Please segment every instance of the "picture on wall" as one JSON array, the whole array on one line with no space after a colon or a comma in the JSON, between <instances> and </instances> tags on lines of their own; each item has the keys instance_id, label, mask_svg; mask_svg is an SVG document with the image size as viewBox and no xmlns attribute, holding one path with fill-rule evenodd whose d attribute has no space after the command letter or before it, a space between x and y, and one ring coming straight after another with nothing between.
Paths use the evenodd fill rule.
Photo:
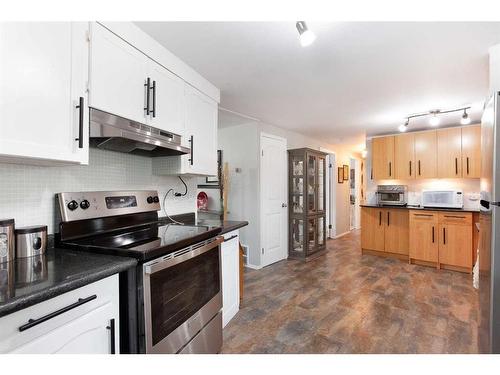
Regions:
<instances>
[{"instance_id":1,"label":"picture on wall","mask_svg":"<svg viewBox=\"0 0 500 375\"><path fill-rule=\"evenodd\" d=\"M343 178L345 181L349 180L349 166L347 165L343 165Z\"/></svg>"},{"instance_id":2,"label":"picture on wall","mask_svg":"<svg viewBox=\"0 0 500 375\"><path fill-rule=\"evenodd\" d=\"M344 179L344 171L343 167L338 167L338 183L343 183Z\"/></svg>"}]
</instances>

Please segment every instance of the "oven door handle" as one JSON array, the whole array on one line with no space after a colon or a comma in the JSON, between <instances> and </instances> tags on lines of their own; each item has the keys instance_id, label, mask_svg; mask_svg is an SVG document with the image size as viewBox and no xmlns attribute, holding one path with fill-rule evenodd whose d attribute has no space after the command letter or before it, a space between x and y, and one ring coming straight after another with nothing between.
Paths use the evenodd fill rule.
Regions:
<instances>
[{"instance_id":1,"label":"oven door handle","mask_svg":"<svg viewBox=\"0 0 500 375\"><path fill-rule=\"evenodd\" d=\"M173 258L164 259L154 263L150 265L144 266L144 273L150 275L167 268L183 262L195 257L213 249L219 246L224 241L224 237L220 236L213 241L205 245L183 254Z\"/></svg>"}]
</instances>

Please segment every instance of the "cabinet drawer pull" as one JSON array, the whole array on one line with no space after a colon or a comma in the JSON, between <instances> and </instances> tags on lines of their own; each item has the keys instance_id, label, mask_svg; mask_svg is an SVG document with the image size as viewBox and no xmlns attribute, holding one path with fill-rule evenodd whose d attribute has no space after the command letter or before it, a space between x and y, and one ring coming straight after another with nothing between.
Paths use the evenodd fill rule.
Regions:
<instances>
[{"instance_id":1,"label":"cabinet drawer pull","mask_svg":"<svg viewBox=\"0 0 500 375\"><path fill-rule=\"evenodd\" d=\"M150 97L151 83L151 79L148 77L144 86L146 89L146 107L143 109L146 111L146 115L150 115Z\"/></svg>"},{"instance_id":2,"label":"cabinet drawer pull","mask_svg":"<svg viewBox=\"0 0 500 375\"><path fill-rule=\"evenodd\" d=\"M29 319L27 323L19 327L20 332L24 331L44 322L49 320L55 317L71 310L84 304L96 299L98 297L95 295L84 298L79 298L77 302L62 308L37 319Z\"/></svg>"},{"instance_id":3,"label":"cabinet drawer pull","mask_svg":"<svg viewBox=\"0 0 500 375\"><path fill-rule=\"evenodd\" d=\"M432 243L435 243L435 228L433 225L432 230Z\"/></svg>"},{"instance_id":4,"label":"cabinet drawer pull","mask_svg":"<svg viewBox=\"0 0 500 375\"><path fill-rule=\"evenodd\" d=\"M110 322L109 326L106 327L106 329L110 330L110 341L111 339L110 346L110 354L116 354L115 341L115 319L111 319Z\"/></svg>"},{"instance_id":5,"label":"cabinet drawer pull","mask_svg":"<svg viewBox=\"0 0 500 375\"><path fill-rule=\"evenodd\" d=\"M457 176L458 174L458 160L459 159L455 158L455 172Z\"/></svg>"},{"instance_id":6,"label":"cabinet drawer pull","mask_svg":"<svg viewBox=\"0 0 500 375\"><path fill-rule=\"evenodd\" d=\"M226 239L226 237L223 242L227 242L232 240L233 239L238 237L238 235L234 235L230 237Z\"/></svg>"},{"instance_id":7,"label":"cabinet drawer pull","mask_svg":"<svg viewBox=\"0 0 500 375\"><path fill-rule=\"evenodd\" d=\"M412 215L416 216L427 217L432 217L435 215L429 214L425 214L415 213Z\"/></svg>"},{"instance_id":8,"label":"cabinet drawer pull","mask_svg":"<svg viewBox=\"0 0 500 375\"><path fill-rule=\"evenodd\" d=\"M153 94L152 95L152 106L153 108L151 112L153 118L157 117L156 116L156 81L153 80L152 86L152 90Z\"/></svg>"},{"instance_id":9,"label":"cabinet drawer pull","mask_svg":"<svg viewBox=\"0 0 500 375\"><path fill-rule=\"evenodd\" d=\"M412 176L412 163L413 162L409 161L409 176Z\"/></svg>"},{"instance_id":10,"label":"cabinet drawer pull","mask_svg":"<svg viewBox=\"0 0 500 375\"><path fill-rule=\"evenodd\" d=\"M466 172L468 176L469 174L469 157L467 157L466 160Z\"/></svg>"},{"instance_id":11,"label":"cabinet drawer pull","mask_svg":"<svg viewBox=\"0 0 500 375\"><path fill-rule=\"evenodd\" d=\"M392 164L393 163L389 162L389 175L391 178L392 174Z\"/></svg>"},{"instance_id":12,"label":"cabinet drawer pull","mask_svg":"<svg viewBox=\"0 0 500 375\"><path fill-rule=\"evenodd\" d=\"M390 224L390 213L388 210L387 215L387 226L391 225Z\"/></svg>"},{"instance_id":13,"label":"cabinet drawer pull","mask_svg":"<svg viewBox=\"0 0 500 375\"><path fill-rule=\"evenodd\" d=\"M443 227L443 243L445 246L446 242L446 228Z\"/></svg>"},{"instance_id":14,"label":"cabinet drawer pull","mask_svg":"<svg viewBox=\"0 0 500 375\"><path fill-rule=\"evenodd\" d=\"M444 217L449 218L455 218L462 219L466 219L466 217L464 216L448 215L444 215Z\"/></svg>"},{"instance_id":15,"label":"cabinet drawer pull","mask_svg":"<svg viewBox=\"0 0 500 375\"><path fill-rule=\"evenodd\" d=\"M383 212L379 211L379 227L382 223L382 213Z\"/></svg>"},{"instance_id":16,"label":"cabinet drawer pull","mask_svg":"<svg viewBox=\"0 0 500 375\"><path fill-rule=\"evenodd\" d=\"M81 150L83 148L84 134L83 125L84 103L84 99L83 97L79 97L79 103L80 104L75 107L79 109L79 129L78 138L74 139L78 142L78 146Z\"/></svg>"},{"instance_id":17,"label":"cabinet drawer pull","mask_svg":"<svg viewBox=\"0 0 500 375\"><path fill-rule=\"evenodd\" d=\"M421 175L421 162L422 161L418 160L418 175Z\"/></svg>"}]
</instances>

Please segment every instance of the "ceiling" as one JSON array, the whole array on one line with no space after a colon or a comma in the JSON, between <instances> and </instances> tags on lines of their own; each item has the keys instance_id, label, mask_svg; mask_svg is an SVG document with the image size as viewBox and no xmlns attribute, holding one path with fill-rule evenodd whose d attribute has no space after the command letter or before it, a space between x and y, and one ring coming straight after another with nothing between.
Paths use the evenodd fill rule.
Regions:
<instances>
[{"instance_id":1,"label":"ceiling","mask_svg":"<svg viewBox=\"0 0 500 375\"><path fill-rule=\"evenodd\" d=\"M488 91L488 48L500 42L500 22L490 23L378 23L374 22L332 23L308 23L309 28L317 34L317 41L306 49L299 45L294 22L138 22L137 25L214 84L221 89L221 106L274 125L293 130L332 143L342 142L361 134L374 135L394 132L407 115L434 109L446 109L473 104L471 115L473 121L479 120L483 103ZM461 113L443 116L442 125L458 123ZM426 118L410 121L410 129L428 127Z\"/></svg>"}]
</instances>

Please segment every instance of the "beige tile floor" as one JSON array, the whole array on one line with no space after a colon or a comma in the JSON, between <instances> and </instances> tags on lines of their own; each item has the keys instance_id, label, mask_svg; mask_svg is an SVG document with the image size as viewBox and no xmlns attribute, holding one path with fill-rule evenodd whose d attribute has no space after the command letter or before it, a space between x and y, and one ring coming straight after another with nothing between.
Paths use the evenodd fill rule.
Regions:
<instances>
[{"instance_id":1,"label":"beige tile floor","mask_svg":"<svg viewBox=\"0 0 500 375\"><path fill-rule=\"evenodd\" d=\"M409 264L402 261L360 254L359 232L354 232L336 240L328 240L328 254L310 262L283 261L260 270L246 270L244 299L237 315L224 329L223 353L477 353L477 292L472 288L471 275Z\"/></svg>"}]
</instances>

